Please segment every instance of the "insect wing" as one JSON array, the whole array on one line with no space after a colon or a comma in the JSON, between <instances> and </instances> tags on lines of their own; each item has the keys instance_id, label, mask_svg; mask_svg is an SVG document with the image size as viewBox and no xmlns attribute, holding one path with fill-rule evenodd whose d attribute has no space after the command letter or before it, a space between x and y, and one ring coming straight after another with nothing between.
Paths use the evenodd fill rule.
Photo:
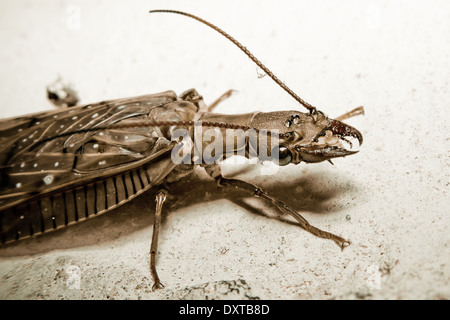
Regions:
<instances>
[{"instance_id":1,"label":"insect wing","mask_svg":"<svg viewBox=\"0 0 450 320\"><path fill-rule=\"evenodd\" d=\"M128 170L135 164L148 159L158 151L162 137L158 128L133 128L85 132L62 136L40 144L39 141L57 135L89 128L101 127L118 123L129 123L145 119L153 108L161 106L177 99L175 93L169 91L159 94L103 102L61 110L41 113L0 121L0 179L1 183L0 196L0 210L25 202L31 198L58 190L66 189L112 173L116 174Z\"/></svg>"}]
</instances>

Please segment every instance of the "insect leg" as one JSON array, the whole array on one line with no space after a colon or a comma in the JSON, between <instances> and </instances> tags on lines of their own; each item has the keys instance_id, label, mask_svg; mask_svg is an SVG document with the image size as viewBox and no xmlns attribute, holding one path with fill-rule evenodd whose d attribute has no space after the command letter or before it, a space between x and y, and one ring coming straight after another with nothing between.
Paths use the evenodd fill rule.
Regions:
<instances>
[{"instance_id":1,"label":"insect leg","mask_svg":"<svg viewBox=\"0 0 450 320\"><path fill-rule=\"evenodd\" d=\"M223 94L216 100L210 105L208 107L207 111L210 112L219 104L228 98L234 93L236 92L236 90L230 89Z\"/></svg>"},{"instance_id":2,"label":"insect leg","mask_svg":"<svg viewBox=\"0 0 450 320\"><path fill-rule=\"evenodd\" d=\"M360 115L364 115L364 108L361 106L347 112L340 116L334 119L340 121L356 116Z\"/></svg>"},{"instance_id":3,"label":"insect leg","mask_svg":"<svg viewBox=\"0 0 450 320\"><path fill-rule=\"evenodd\" d=\"M159 231L161 223L161 214L163 203L165 202L167 195L167 190L161 189L156 195L156 208L153 226L153 230L152 239L150 250L150 271L154 280L154 284L152 288L153 290L158 289L164 287L160 281L156 268L156 256L157 252Z\"/></svg>"},{"instance_id":4,"label":"insect leg","mask_svg":"<svg viewBox=\"0 0 450 320\"><path fill-rule=\"evenodd\" d=\"M71 107L77 105L79 99L77 93L71 88L68 85L64 84L59 77L55 82L46 87L48 101L49 100L52 103L54 107L58 108L62 108Z\"/></svg>"},{"instance_id":5,"label":"insect leg","mask_svg":"<svg viewBox=\"0 0 450 320\"><path fill-rule=\"evenodd\" d=\"M283 202L269 195L259 187L250 183L237 179L224 178L221 173L219 165L213 165L205 168L211 177L215 179L219 186L232 187L252 194L253 196L267 200L276 206L282 213L290 215L295 218L302 228L311 233L319 237L332 240L343 249L350 244L350 242L341 237L313 226L302 216Z\"/></svg>"}]
</instances>

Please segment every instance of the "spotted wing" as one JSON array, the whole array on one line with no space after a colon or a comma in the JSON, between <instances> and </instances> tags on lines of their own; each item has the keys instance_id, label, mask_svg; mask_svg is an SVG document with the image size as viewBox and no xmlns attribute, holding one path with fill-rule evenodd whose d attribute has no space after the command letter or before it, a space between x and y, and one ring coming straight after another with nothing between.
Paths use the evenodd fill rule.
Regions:
<instances>
[{"instance_id":1,"label":"spotted wing","mask_svg":"<svg viewBox=\"0 0 450 320\"><path fill-rule=\"evenodd\" d=\"M105 126L118 123L124 124L151 118L153 110L177 99L175 93L169 92L126 99L106 101L72 108L41 113L0 121L0 210L21 204L39 196L96 181L106 176L128 171L152 159L168 142L159 128L133 128L86 132L63 136L44 143L38 143L43 139L78 130Z\"/></svg>"}]
</instances>

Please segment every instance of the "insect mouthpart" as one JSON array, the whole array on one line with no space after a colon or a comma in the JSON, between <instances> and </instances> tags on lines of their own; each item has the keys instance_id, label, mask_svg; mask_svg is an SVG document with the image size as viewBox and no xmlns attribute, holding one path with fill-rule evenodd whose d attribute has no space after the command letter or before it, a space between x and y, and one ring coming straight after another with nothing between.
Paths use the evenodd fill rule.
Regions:
<instances>
[{"instance_id":1,"label":"insect mouthpart","mask_svg":"<svg viewBox=\"0 0 450 320\"><path fill-rule=\"evenodd\" d=\"M296 149L302 161L310 163L316 162L320 162L334 158L343 157L357 153L363 141L363 138L360 132L354 128L344 123L337 120L330 120L330 124L322 130L310 144L306 146L300 146Z\"/></svg>"},{"instance_id":2,"label":"insect mouthpart","mask_svg":"<svg viewBox=\"0 0 450 320\"><path fill-rule=\"evenodd\" d=\"M361 146L363 142L363 138L361 133L356 129L340 121L336 120L331 120L331 124L330 125L327 129L329 130L335 135L339 136L341 141L345 142L350 145L350 149L353 149L354 143L351 142L353 141L358 143L358 148Z\"/></svg>"},{"instance_id":3,"label":"insect mouthpart","mask_svg":"<svg viewBox=\"0 0 450 320\"><path fill-rule=\"evenodd\" d=\"M339 139L340 143L345 150L352 151L356 152L359 151L360 143L359 145L359 140L353 137L347 137L341 136Z\"/></svg>"},{"instance_id":4,"label":"insect mouthpart","mask_svg":"<svg viewBox=\"0 0 450 320\"><path fill-rule=\"evenodd\" d=\"M330 125L323 130L316 138L314 142L317 144L325 144L329 146L337 146L347 150L357 151L363 142L363 138L361 133L356 129L344 123L337 120L331 120Z\"/></svg>"}]
</instances>

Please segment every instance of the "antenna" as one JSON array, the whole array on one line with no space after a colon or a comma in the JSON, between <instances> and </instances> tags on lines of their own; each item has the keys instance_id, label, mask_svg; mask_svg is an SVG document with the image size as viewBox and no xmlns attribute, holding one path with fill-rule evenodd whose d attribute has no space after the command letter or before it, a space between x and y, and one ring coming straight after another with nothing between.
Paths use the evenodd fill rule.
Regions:
<instances>
[{"instance_id":1,"label":"antenna","mask_svg":"<svg viewBox=\"0 0 450 320\"><path fill-rule=\"evenodd\" d=\"M287 86L277 77L261 62L244 46L239 42L227 33L218 27L211 23L203 19L192 14L180 11L175 10L161 9L156 10L150 10L149 13L172 13L181 15L189 17L202 23L213 29L224 36L233 43L240 49L259 67L268 75L283 89L296 100L307 109L312 113L316 111L317 108L306 102L301 98Z\"/></svg>"}]
</instances>

